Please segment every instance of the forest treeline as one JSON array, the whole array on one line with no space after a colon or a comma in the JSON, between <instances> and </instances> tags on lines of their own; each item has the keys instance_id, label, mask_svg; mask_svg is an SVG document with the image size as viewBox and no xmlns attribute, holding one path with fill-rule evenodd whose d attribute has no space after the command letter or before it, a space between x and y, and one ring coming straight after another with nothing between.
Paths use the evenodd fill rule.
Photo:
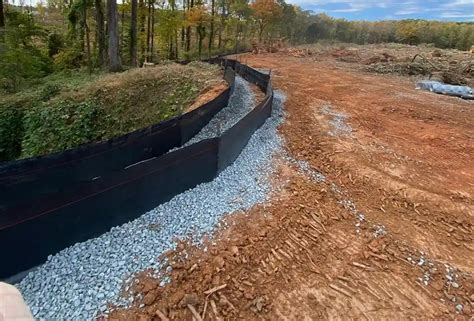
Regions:
<instances>
[{"instance_id":1,"label":"forest treeline","mask_svg":"<svg viewBox=\"0 0 474 321\"><path fill-rule=\"evenodd\" d=\"M157 62L161 60L194 59L215 55L242 51L257 46L270 46L275 43L299 44L316 42L323 39L362 44L388 42L398 42L412 44L429 43L441 48L455 48L466 51L474 42L474 24L418 20L386 21L372 22L335 19L324 14L313 14L283 0L186 0L178 2L174 0L125 0L119 4L116 0L50 0L38 3L35 7L19 6L0 0L0 84L3 89L13 90L25 79L41 77L56 70L86 67L90 70L97 69L107 69L111 71L120 71L126 66L138 66L146 62Z\"/></svg>"}]
</instances>

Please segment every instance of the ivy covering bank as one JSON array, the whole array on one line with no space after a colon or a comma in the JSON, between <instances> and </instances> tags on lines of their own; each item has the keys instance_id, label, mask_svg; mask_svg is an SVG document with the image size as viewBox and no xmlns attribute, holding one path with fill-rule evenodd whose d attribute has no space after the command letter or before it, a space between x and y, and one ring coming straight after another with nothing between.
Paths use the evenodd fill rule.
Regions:
<instances>
[{"instance_id":1,"label":"ivy covering bank","mask_svg":"<svg viewBox=\"0 0 474 321\"><path fill-rule=\"evenodd\" d=\"M53 78L46 80L46 84L33 89L0 98L0 160L4 161L9 160L40 155L70 148L86 143L103 140L133 131L181 114L186 107L190 105L203 90L222 81L222 73L218 67L199 63L193 63L186 66L171 64L151 68L131 70L120 74L110 75L63 75L61 79Z\"/></svg>"}]
</instances>

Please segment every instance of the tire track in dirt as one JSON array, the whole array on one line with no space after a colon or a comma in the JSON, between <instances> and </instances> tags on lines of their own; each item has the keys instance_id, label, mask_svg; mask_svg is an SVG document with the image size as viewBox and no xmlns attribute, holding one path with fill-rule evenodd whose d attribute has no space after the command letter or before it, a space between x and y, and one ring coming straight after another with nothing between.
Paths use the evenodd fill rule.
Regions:
<instances>
[{"instance_id":1,"label":"tire track in dirt","mask_svg":"<svg viewBox=\"0 0 474 321\"><path fill-rule=\"evenodd\" d=\"M226 219L228 229L220 231L207 241L204 250L183 243L177 251L167 254L169 284L164 287L144 273L138 277L133 292L142 296L130 310L115 310L110 319L139 318L145 320L152 319L191 320L197 316L214 320L323 319L469 319L474 304L472 187L469 183L469 176L454 175L444 170L450 163L454 171L464 169L472 175L473 169L466 167L466 159L473 158L470 147L473 140L461 141L463 131L474 137L465 113L473 114L462 104L461 111L454 109L459 100L414 91L408 81L342 70L328 61L319 63L272 54L258 56L248 56L243 59L256 68L272 68L274 86L289 95L286 105L287 118L280 130L286 140L288 157L308 163L304 176L296 163L289 162L286 156L278 160L280 168L273 180L280 189L267 204L255 207L246 213L235 213ZM427 132L443 127L442 135L452 137L456 152L442 142L431 147L440 150L435 156L424 154L425 140L413 134L418 122L427 127ZM346 113L353 133L342 137L327 135L332 125L327 115L321 115L319 109L322 102L331 104L334 111ZM384 113L379 109L397 106L394 112ZM407 92L402 101L393 91ZM407 113L415 113L415 120L407 119ZM397 175L400 165L404 166L405 173ZM386 168L386 164L396 164L394 168ZM449 182L444 189L439 182ZM372 106L379 106L377 112L371 110ZM323 175L311 175L310 170ZM326 177L319 181L313 177Z\"/></svg>"}]
</instances>

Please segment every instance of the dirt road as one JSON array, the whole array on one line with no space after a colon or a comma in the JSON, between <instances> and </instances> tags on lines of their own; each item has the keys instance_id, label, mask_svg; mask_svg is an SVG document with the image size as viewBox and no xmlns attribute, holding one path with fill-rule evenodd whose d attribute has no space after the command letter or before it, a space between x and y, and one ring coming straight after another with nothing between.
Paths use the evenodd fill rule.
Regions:
<instances>
[{"instance_id":1,"label":"dirt road","mask_svg":"<svg viewBox=\"0 0 474 321\"><path fill-rule=\"evenodd\" d=\"M474 299L474 247L473 240L474 206L474 103L415 90L411 80L356 71L329 58L316 62L306 58L296 58L278 53L241 57L242 61L254 67L272 69L274 87L287 95L287 118L280 130L285 139L289 161L282 156L274 183L281 187L268 203L254 208L248 213L235 214L228 217L230 228L220 232L204 251L184 245L175 252L167 254L173 269L168 286L158 287L158 281L142 275L135 289L144 296L133 309L114 311L110 319L135 318L165 320L219 319L239 320L400 319L452 319L467 320L473 317Z\"/></svg>"}]
</instances>

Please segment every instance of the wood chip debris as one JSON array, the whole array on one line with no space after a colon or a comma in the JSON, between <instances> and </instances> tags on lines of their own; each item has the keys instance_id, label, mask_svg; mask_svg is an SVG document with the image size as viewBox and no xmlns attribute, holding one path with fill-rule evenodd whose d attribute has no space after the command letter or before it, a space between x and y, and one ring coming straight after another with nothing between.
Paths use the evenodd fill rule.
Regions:
<instances>
[{"instance_id":1,"label":"wood chip debris","mask_svg":"<svg viewBox=\"0 0 474 321\"><path fill-rule=\"evenodd\" d=\"M209 295L223 289L227 287L227 284L223 284L218 286L217 286L208 290L204 292L204 294Z\"/></svg>"},{"instance_id":2,"label":"wood chip debris","mask_svg":"<svg viewBox=\"0 0 474 321\"><path fill-rule=\"evenodd\" d=\"M198 312L196 310L192 305L188 304L187 306L190 311L195 319L198 321L202 321L202 319Z\"/></svg>"},{"instance_id":3,"label":"wood chip debris","mask_svg":"<svg viewBox=\"0 0 474 321\"><path fill-rule=\"evenodd\" d=\"M165 317L167 316L159 310L156 310L155 314L159 317L161 321L169 321L169 318Z\"/></svg>"}]
</instances>

